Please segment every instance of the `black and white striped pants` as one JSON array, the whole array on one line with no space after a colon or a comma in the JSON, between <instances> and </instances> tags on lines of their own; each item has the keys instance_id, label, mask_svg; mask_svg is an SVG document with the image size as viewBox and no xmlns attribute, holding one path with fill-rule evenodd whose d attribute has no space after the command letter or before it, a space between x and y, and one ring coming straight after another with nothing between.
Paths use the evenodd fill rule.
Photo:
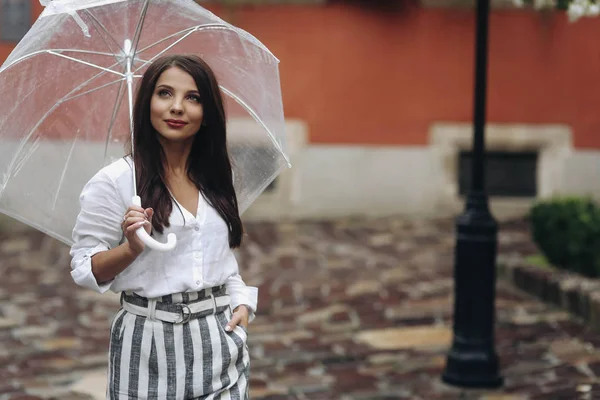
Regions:
<instances>
[{"instance_id":1,"label":"black and white striped pants","mask_svg":"<svg viewBox=\"0 0 600 400\"><path fill-rule=\"evenodd\" d=\"M121 308L112 321L109 354L107 400L137 399L176 400L190 399L223 400L249 400L249 383L250 359L247 344L247 332L240 326L228 333L224 329L232 314L229 305L216 307L216 308L187 316L189 320L179 323L166 322L132 313ZM190 305L211 297L227 296L224 286L193 293L184 293L165 296L154 301L155 310L175 311L181 309L181 303ZM133 294L122 293L121 301L147 308L150 300Z\"/></svg>"}]
</instances>

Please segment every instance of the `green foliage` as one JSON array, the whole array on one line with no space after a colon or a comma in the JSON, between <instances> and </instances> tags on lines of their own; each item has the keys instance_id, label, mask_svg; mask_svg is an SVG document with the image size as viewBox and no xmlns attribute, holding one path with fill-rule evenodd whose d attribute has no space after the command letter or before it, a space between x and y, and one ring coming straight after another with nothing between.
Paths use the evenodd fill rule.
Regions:
<instances>
[{"instance_id":1,"label":"green foliage","mask_svg":"<svg viewBox=\"0 0 600 400\"><path fill-rule=\"evenodd\" d=\"M574 0L556 0L554 8L560 10L567 10L569 6L569 4ZM534 1L532 0L524 0L523 3L524 4L528 6L533 7L534 5Z\"/></svg>"},{"instance_id":2,"label":"green foliage","mask_svg":"<svg viewBox=\"0 0 600 400\"><path fill-rule=\"evenodd\" d=\"M526 260L527 264L545 268L551 267L551 266L548 261L544 256L540 254L535 254L537 255L532 255L525 257L525 262Z\"/></svg>"},{"instance_id":3,"label":"green foliage","mask_svg":"<svg viewBox=\"0 0 600 400\"><path fill-rule=\"evenodd\" d=\"M556 8L562 10L567 10L569 5L571 2L571 0L557 0L556 3Z\"/></svg>"},{"instance_id":4,"label":"green foliage","mask_svg":"<svg viewBox=\"0 0 600 400\"><path fill-rule=\"evenodd\" d=\"M600 276L600 208L590 198L564 197L537 202L531 209L530 217L533 239L548 261L556 267L573 271L591 277Z\"/></svg>"}]
</instances>

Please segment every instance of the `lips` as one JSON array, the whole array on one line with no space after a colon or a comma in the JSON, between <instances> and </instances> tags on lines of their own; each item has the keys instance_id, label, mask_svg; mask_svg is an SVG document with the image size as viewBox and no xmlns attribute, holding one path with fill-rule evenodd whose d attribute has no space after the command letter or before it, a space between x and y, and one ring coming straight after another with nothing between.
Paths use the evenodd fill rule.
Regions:
<instances>
[{"instance_id":1,"label":"lips","mask_svg":"<svg viewBox=\"0 0 600 400\"><path fill-rule=\"evenodd\" d=\"M183 121L179 120L166 120L167 125L172 128L176 128L175 129L184 127L187 123Z\"/></svg>"}]
</instances>

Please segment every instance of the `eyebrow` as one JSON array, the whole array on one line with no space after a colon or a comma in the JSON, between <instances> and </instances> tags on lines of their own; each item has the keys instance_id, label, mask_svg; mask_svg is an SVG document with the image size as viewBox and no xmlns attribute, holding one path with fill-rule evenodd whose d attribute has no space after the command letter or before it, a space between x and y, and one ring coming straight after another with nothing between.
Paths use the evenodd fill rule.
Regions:
<instances>
[{"instance_id":1,"label":"eyebrow","mask_svg":"<svg viewBox=\"0 0 600 400\"><path fill-rule=\"evenodd\" d=\"M170 86L165 84L161 84L156 87L156 89L163 88L167 89L174 90L174 88ZM200 94L198 90L190 90L186 93L189 94L191 93L196 94Z\"/></svg>"}]
</instances>

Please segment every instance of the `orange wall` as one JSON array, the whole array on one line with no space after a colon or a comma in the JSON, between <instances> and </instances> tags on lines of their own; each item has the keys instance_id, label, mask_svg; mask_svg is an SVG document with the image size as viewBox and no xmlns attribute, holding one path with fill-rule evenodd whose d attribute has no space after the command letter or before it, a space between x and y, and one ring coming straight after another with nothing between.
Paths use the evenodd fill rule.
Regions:
<instances>
[{"instance_id":1,"label":"orange wall","mask_svg":"<svg viewBox=\"0 0 600 400\"><path fill-rule=\"evenodd\" d=\"M311 142L319 143L426 144L429 125L437 121L472 121L474 18L472 10L450 10L414 9L399 15L386 17L351 7L337 6L317 7L281 7L246 8L234 15L231 21L254 34L280 58L286 116L305 119L309 123ZM502 123L563 123L573 126L576 147L600 147L600 53L592 38L600 37L600 20L588 18L569 25L564 13L545 15L531 11L495 11L490 19L490 39L488 121Z\"/></svg>"},{"instance_id":2,"label":"orange wall","mask_svg":"<svg viewBox=\"0 0 600 400\"><path fill-rule=\"evenodd\" d=\"M331 5L326 6L250 6L232 9L211 8L219 15L253 34L267 45L281 61L281 75L286 117L304 119L309 127L311 143L390 144L425 145L430 124L437 121L470 121L472 116L474 13L468 10L413 9L386 16L349 6ZM596 110L600 102L600 55L594 39L600 35L599 19L585 19L569 25L563 13L546 15L530 11L496 11L491 15L488 121L503 123L561 123L573 126L575 147L600 148L600 114ZM0 57L7 56L7 49L0 46ZM36 14L42 9L36 1Z\"/></svg>"}]
</instances>

